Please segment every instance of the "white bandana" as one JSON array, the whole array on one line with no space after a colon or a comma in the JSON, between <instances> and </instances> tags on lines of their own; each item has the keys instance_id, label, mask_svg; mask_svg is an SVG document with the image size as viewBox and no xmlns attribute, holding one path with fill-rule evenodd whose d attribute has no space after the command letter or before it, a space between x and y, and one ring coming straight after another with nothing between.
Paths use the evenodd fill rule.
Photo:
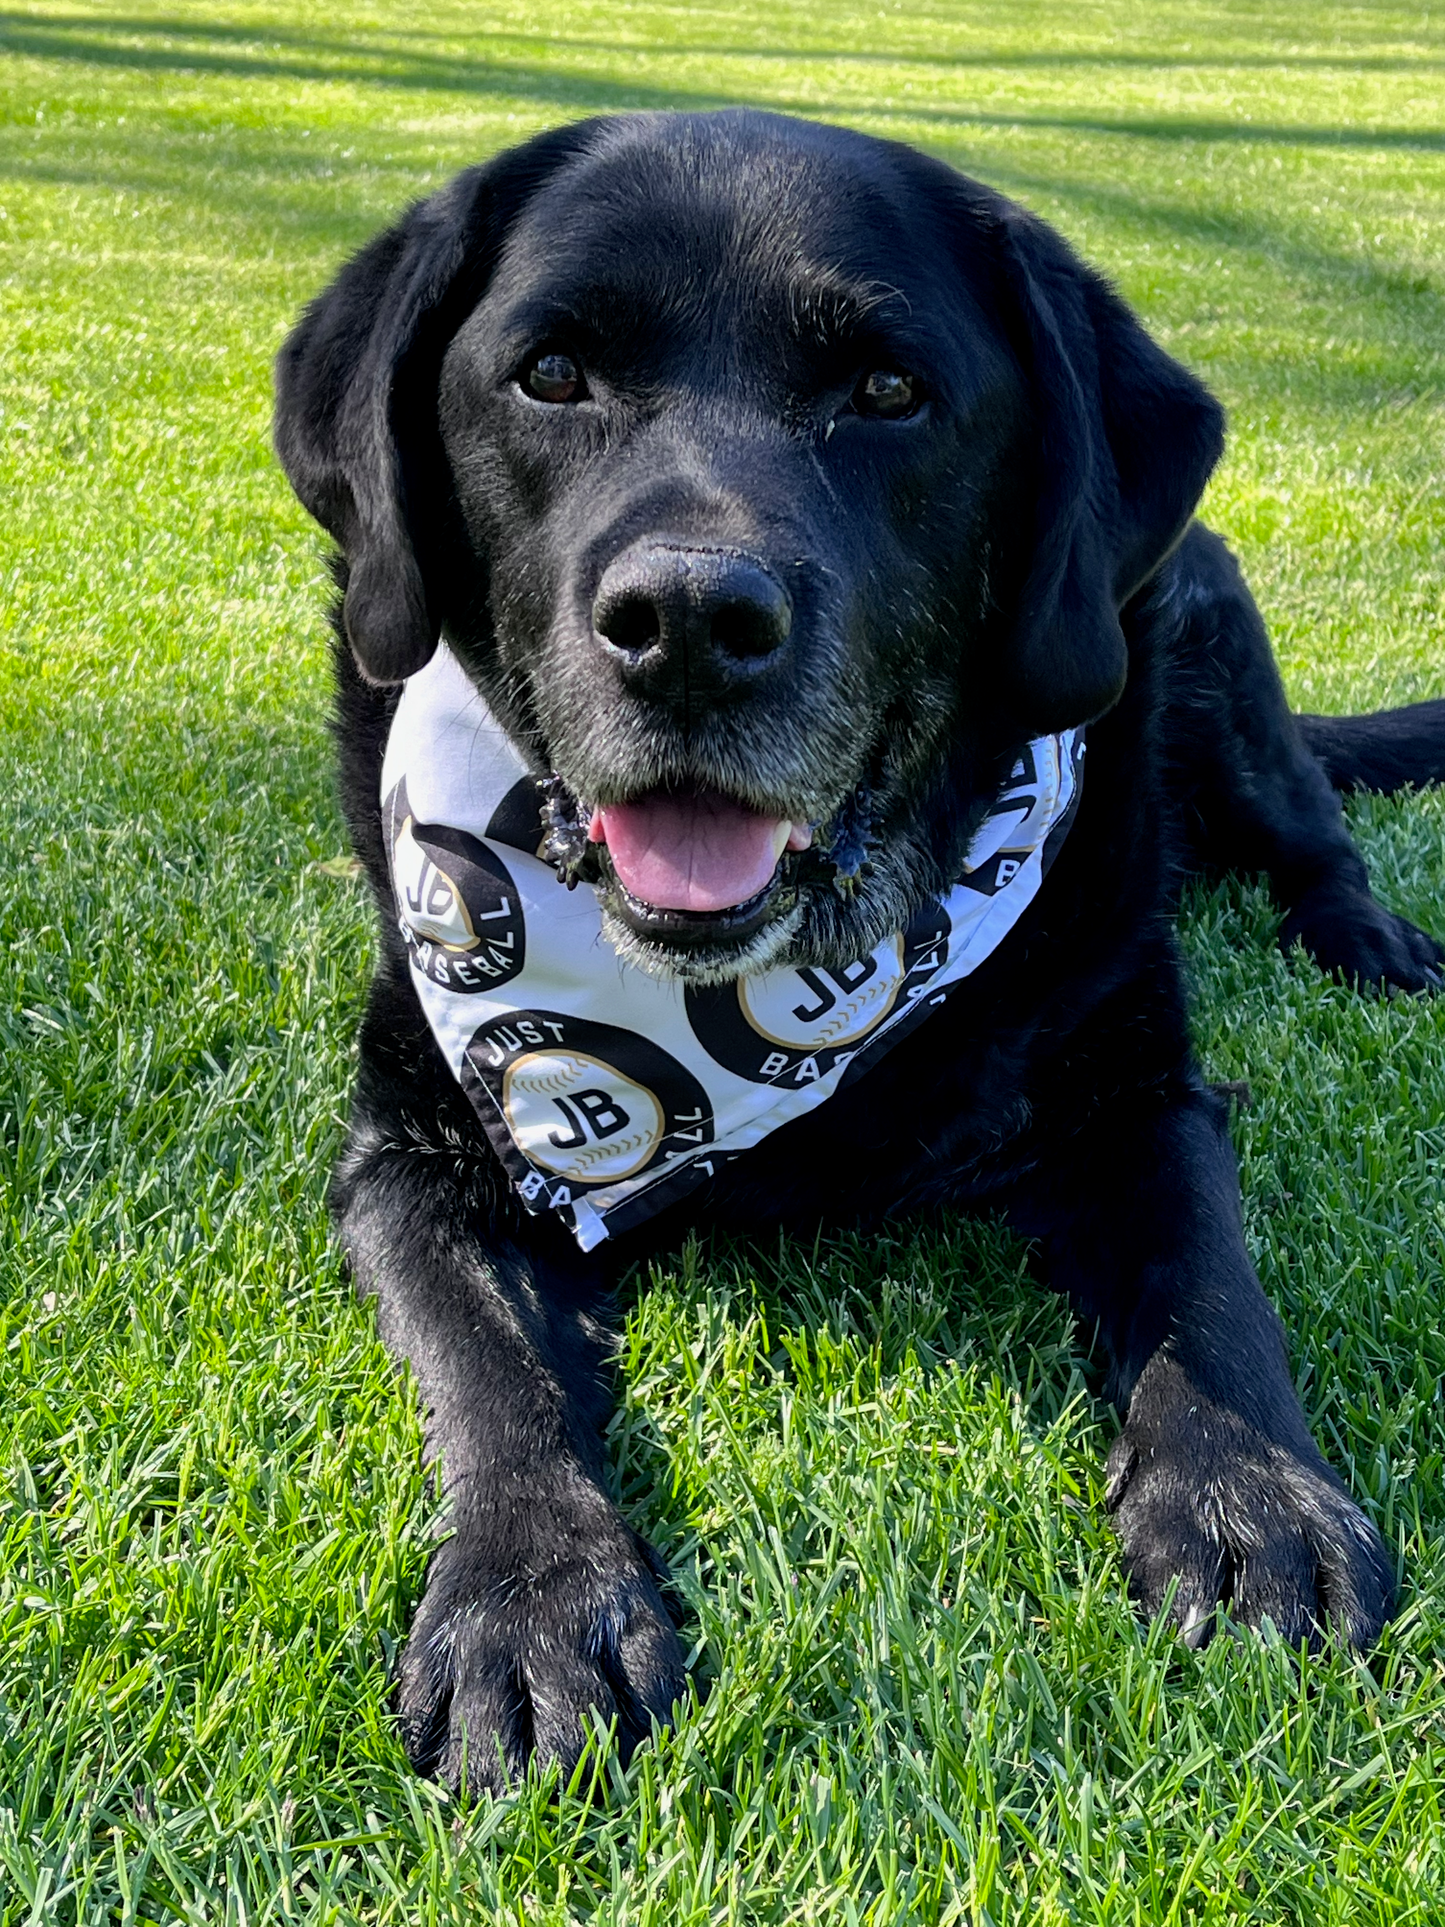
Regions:
<instances>
[{"instance_id":1,"label":"white bandana","mask_svg":"<svg viewBox=\"0 0 1445 1927\"><path fill-rule=\"evenodd\" d=\"M819 1106L909 1032L997 947L1034 897L1072 817L1082 775L1082 729L1029 743L970 846L962 877L942 903L929 902L905 930L844 970L782 967L709 988L659 980L622 961L604 938L597 890L584 882L570 892L537 853L542 837L537 786L527 766L443 642L428 665L407 681L388 738L382 777L382 815L397 909L419 999L437 1042L529 1210L556 1210L585 1250L651 1216L776 1129Z\"/></svg>"}]
</instances>

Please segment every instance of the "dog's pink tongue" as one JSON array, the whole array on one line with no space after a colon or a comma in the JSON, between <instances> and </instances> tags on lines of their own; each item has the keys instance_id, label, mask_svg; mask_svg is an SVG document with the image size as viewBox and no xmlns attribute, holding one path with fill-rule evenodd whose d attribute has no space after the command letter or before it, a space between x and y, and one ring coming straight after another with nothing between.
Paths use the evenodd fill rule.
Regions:
<instances>
[{"instance_id":1,"label":"dog's pink tongue","mask_svg":"<svg viewBox=\"0 0 1445 1927\"><path fill-rule=\"evenodd\" d=\"M631 895L654 908L698 912L722 911L745 902L768 885L793 828L787 820L755 814L739 803L720 796L658 793L638 801L604 808L593 818L592 837L606 842L618 878Z\"/></svg>"}]
</instances>

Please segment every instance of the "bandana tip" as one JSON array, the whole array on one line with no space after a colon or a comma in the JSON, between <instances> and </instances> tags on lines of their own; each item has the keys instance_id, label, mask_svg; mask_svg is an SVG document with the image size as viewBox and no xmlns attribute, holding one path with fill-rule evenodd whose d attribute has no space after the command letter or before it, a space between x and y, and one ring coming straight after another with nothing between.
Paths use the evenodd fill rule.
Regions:
<instances>
[{"instance_id":1,"label":"bandana tip","mask_svg":"<svg viewBox=\"0 0 1445 1927\"><path fill-rule=\"evenodd\" d=\"M571 1207L572 1226L576 1242L583 1253L588 1253L609 1237L609 1232L603 1216L585 1199L576 1199Z\"/></svg>"}]
</instances>

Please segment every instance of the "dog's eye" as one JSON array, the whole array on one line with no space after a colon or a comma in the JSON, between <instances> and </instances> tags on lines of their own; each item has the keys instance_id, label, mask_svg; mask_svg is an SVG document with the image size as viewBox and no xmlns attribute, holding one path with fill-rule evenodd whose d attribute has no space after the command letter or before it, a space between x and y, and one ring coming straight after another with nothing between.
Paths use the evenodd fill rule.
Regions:
<instances>
[{"instance_id":1,"label":"dog's eye","mask_svg":"<svg viewBox=\"0 0 1445 1927\"><path fill-rule=\"evenodd\" d=\"M554 404L564 404L581 398L583 391L581 372L576 363L566 354L551 352L538 356L527 370L523 379L524 387L537 399Z\"/></svg>"},{"instance_id":2,"label":"dog's eye","mask_svg":"<svg viewBox=\"0 0 1445 1927\"><path fill-rule=\"evenodd\" d=\"M915 413L920 403L919 385L913 377L894 369L880 368L869 371L859 383L853 395L853 407L859 415L885 420L900 420Z\"/></svg>"}]
</instances>

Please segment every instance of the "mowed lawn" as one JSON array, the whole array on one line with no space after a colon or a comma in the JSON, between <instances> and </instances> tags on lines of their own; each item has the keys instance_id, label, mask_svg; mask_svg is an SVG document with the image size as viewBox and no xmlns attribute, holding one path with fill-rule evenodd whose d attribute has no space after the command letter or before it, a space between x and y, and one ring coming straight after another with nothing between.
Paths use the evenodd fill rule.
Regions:
<instances>
[{"instance_id":1,"label":"mowed lawn","mask_svg":"<svg viewBox=\"0 0 1445 1927\"><path fill-rule=\"evenodd\" d=\"M537 1781L469 1813L409 1775L388 1714L388 1673L421 1583L431 1522L414 1405L342 1275L323 1212L371 949L369 909L348 865L328 767L323 551L269 455L269 361L297 308L386 217L460 167L560 119L601 110L759 102L914 141L1025 201L1068 232L1230 407L1231 446L1205 510L1242 554L1300 704L1344 711L1445 693L1445 17L1415 8L1149 0L801 5L204 5L116 3L0 13L0 713L4 723L0 991L0 1923L547 1922L1428 1923L1445 1919L1445 1204L1445 1003L1362 998L1277 953L1269 900L1249 881L1192 893L1183 926L1205 1066L1254 1092L1238 1124L1250 1245L1289 1330L1302 1398L1325 1448L1398 1553L1403 1611L1377 1655L1304 1660L1250 1635L1190 1655L1127 1606L1099 1482L1111 1430L1081 1333L997 1228L944 1221L805 1246L696 1244L628 1292L614 1463L627 1511L669 1557L688 1605L695 1697L678 1730L620 1772L602 1734L580 1790ZM1397 910L1445 932L1445 796L1352 809L1381 894Z\"/></svg>"}]
</instances>

